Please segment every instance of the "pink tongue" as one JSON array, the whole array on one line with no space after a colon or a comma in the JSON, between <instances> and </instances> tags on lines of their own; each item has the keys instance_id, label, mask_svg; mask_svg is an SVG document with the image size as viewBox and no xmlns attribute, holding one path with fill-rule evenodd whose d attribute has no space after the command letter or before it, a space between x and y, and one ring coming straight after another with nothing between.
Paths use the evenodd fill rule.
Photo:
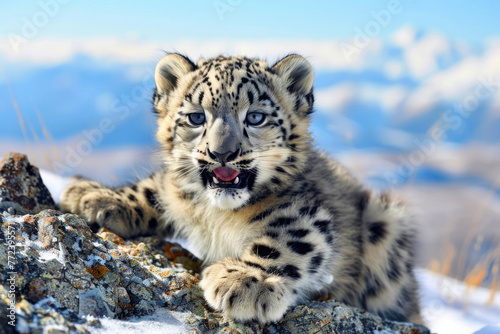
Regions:
<instances>
[{"instance_id":1,"label":"pink tongue","mask_svg":"<svg viewBox=\"0 0 500 334\"><path fill-rule=\"evenodd\" d=\"M238 171L227 167L220 167L213 170L217 177L223 181L230 181L234 179L239 173Z\"/></svg>"}]
</instances>

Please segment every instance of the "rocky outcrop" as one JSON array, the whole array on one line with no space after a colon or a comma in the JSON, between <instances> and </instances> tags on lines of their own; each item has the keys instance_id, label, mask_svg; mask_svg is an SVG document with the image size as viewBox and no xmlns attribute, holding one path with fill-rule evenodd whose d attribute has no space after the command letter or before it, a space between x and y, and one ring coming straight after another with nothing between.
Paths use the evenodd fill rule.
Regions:
<instances>
[{"instance_id":1,"label":"rocky outcrop","mask_svg":"<svg viewBox=\"0 0 500 334\"><path fill-rule=\"evenodd\" d=\"M171 310L188 311L204 316L202 292L197 286L198 279L189 272L200 268L200 263L190 254L177 245L153 238L144 238L127 242L109 231L103 230L97 234L93 233L84 220L72 214L66 214L53 210L46 210L36 215L15 216L4 213L1 217L3 223L0 228L0 281L3 285L3 298L5 303L12 302L4 297L12 290L18 300L25 300L32 304L43 303L48 300L60 310L67 310L72 316L69 320L79 319L81 323L85 314L97 317L122 318L150 314L158 307L168 306Z\"/></svg>"},{"instance_id":2,"label":"rocky outcrop","mask_svg":"<svg viewBox=\"0 0 500 334\"><path fill-rule=\"evenodd\" d=\"M8 153L0 162L0 210L9 210L10 213L16 213L20 214L27 213L37 213L45 209L54 209L56 205L50 193L44 184L40 175L38 168L30 164L26 156L18 153Z\"/></svg>"},{"instance_id":3,"label":"rocky outcrop","mask_svg":"<svg viewBox=\"0 0 500 334\"><path fill-rule=\"evenodd\" d=\"M81 217L49 209L35 214L13 215L10 201L0 211L0 315L4 320L0 332L14 332L14 326L18 332L45 333L85 333L93 331L101 326L100 317L123 319L151 314L159 309L183 312L189 315L183 328L194 333L420 333L430 333L426 328L410 324L387 321L358 309L347 306L332 299L312 302L292 308L280 322L265 326L233 323L208 307L197 284L201 267L201 262L177 244L153 237L145 237L132 240L124 240L109 231L101 229L96 235ZM20 184L14 187L14 183L8 181L9 189L28 189L28 185ZM33 179L21 177L17 181L32 184ZM44 193L31 189L33 194ZM20 198L12 196L11 201Z\"/></svg>"}]
</instances>

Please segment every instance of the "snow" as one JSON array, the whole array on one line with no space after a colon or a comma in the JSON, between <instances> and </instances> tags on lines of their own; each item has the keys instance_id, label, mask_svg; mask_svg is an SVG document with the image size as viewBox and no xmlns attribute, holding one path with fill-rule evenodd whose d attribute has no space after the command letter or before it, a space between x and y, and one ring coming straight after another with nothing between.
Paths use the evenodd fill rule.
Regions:
<instances>
[{"instance_id":1,"label":"snow","mask_svg":"<svg viewBox=\"0 0 500 334\"><path fill-rule=\"evenodd\" d=\"M81 260L85 263L85 265L88 267L92 267L96 265L105 265L106 260L97 255L91 254L92 255L88 255L86 260L84 259Z\"/></svg>"},{"instance_id":2,"label":"snow","mask_svg":"<svg viewBox=\"0 0 500 334\"><path fill-rule=\"evenodd\" d=\"M12 217L14 216L9 216L9 218L6 222L14 224L19 224L24 222L24 216L18 216Z\"/></svg>"},{"instance_id":3,"label":"snow","mask_svg":"<svg viewBox=\"0 0 500 334\"><path fill-rule=\"evenodd\" d=\"M57 260L64 266L66 265L66 258L67 252L63 243L59 242L59 256Z\"/></svg>"},{"instance_id":4,"label":"snow","mask_svg":"<svg viewBox=\"0 0 500 334\"><path fill-rule=\"evenodd\" d=\"M99 329L87 326L87 329L93 334L124 334L147 333L151 334L156 333L167 333L172 334L187 333L189 329L187 324L187 320L190 314L189 313L175 312L171 312L162 308L158 308L153 314L141 317L135 317L128 320L121 320L105 318L99 320L104 327Z\"/></svg>"},{"instance_id":5,"label":"snow","mask_svg":"<svg viewBox=\"0 0 500 334\"><path fill-rule=\"evenodd\" d=\"M54 260L59 260L60 257L57 251L53 250L49 250L47 251L40 249L39 252L38 257L38 261L40 261L42 263L48 262Z\"/></svg>"},{"instance_id":6,"label":"snow","mask_svg":"<svg viewBox=\"0 0 500 334\"><path fill-rule=\"evenodd\" d=\"M467 288L463 282L422 269L416 271L417 276L420 286L422 313L427 326L434 332L439 333L449 333L460 334L473 333L488 325L492 326L500 323L500 292L496 293L492 304L487 304L492 292L485 288Z\"/></svg>"},{"instance_id":7,"label":"snow","mask_svg":"<svg viewBox=\"0 0 500 334\"><path fill-rule=\"evenodd\" d=\"M58 203L63 190L71 183L75 182L75 180L68 177L62 177L56 174L46 170L40 169L40 174L42 179L47 186L54 200Z\"/></svg>"},{"instance_id":8,"label":"snow","mask_svg":"<svg viewBox=\"0 0 500 334\"><path fill-rule=\"evenodd\" d=\"M49 261L56 260L65 266L66 262L66 258L65 256L66 252L62 243L59 243L59 250L52 249L46 250L42 243L36 235L32 235L32 239L27 233L22 233L23 242L19 241L16 243L16 247L23 247L23 250L18 252L25 256L28 249L31 248L38 252L38 261L44 263ZM8 215L2 218L7 223L13 223L18 224L24 221L25 216L14 216Z\"/></svg>"},{"instance_id":9,"label":"snow","mask_svg":"<svg viewBox=\"0 0 500 334\"><path fill-rule=\"evenodd\" d=\"M497 323L499 324L488 326L487 326L476 332L474 333L477 334L499 334L500 332L500 323Z\"/></svg>"}]
</instances>

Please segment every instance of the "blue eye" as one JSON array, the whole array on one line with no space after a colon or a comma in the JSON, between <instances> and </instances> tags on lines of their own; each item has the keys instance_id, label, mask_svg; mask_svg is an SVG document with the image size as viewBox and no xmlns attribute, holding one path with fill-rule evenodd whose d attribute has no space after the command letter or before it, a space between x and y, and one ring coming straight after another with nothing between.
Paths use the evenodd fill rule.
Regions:
<instances>
[{"instance_id":1,"label":"blue eye","mask_svg":"<svg viewBox=\"0 0 500 334\"><path fill-rule=\"evenodd\" d=\"M262 113L256 112L251 112L247 114L246 119L247 124L252 125L250 126L255 126L259 125L263 123L266 117L266 115Z\"/></svg>"},{"instance_id":2,"label":"blue eye","mask_svg":"<svg viewBox=\"0 0 500 334\"><path fill-rule=\"evenodd\" d=\"M194 125L198 126L203 124L205 121L205 114L203 113L192 113L187 117L189 117L189 121Z\"/></svg>"}]
</instances>

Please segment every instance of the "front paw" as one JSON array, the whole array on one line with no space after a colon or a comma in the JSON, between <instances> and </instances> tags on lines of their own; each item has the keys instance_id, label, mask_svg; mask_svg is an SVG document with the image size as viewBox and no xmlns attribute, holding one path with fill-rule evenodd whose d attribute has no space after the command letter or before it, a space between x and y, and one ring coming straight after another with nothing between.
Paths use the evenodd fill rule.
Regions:
<instances>
[{"instance_id":1,"label":"front paw","mask_svg":"<svg viewBox=\"0 0 500 334\"><path fill-rule=\"evenodd\" d=\"M249 266L242 262L234 260L226 260L208 267L203 273L203 278L200 285L205 292L204 295L208 303L215 309L223 311L225 315L234 320L243 322L247 321L256 320L263 324L280 320L292 302L293 296L290 288L285 285L282 277L269 275L265 273L260 269Z\"/></svg>"},{"instance_id":2,"label":"front paw","mask_svg":"<svg viewBox=\"0 0 500 334\"><path fill-rule=\"evenodd\" d=\"M80 181L68 186L62 193L60 203L63 211L77 214L88 221L89 225L94 231L100 227L104 227L114 232L123 237L127 237L131 231L128 225L131 219L131 213L117 194L93 181Z\"/></svg>"}]
</instances>

